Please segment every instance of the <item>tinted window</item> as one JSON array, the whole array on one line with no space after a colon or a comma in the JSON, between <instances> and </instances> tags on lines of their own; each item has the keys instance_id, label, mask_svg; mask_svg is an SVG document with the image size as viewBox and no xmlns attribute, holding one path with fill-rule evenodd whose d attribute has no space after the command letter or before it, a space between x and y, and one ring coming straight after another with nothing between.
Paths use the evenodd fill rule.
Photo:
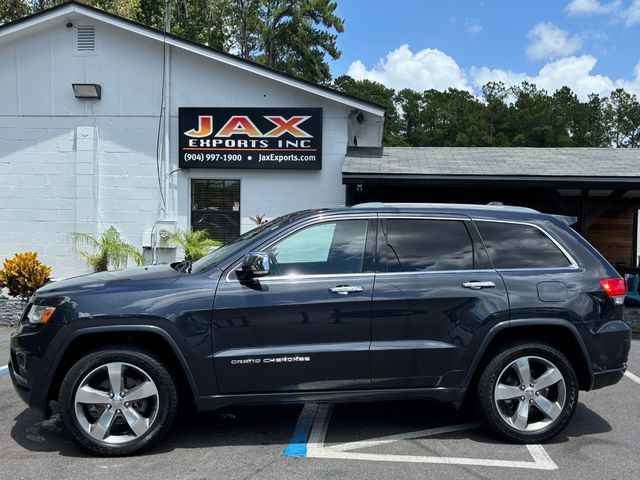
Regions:
<instances>
[{"instance_id":1,"label":"tinted window","mask_svg":"<svg viewBox=\"0 0 640 480\"><path fill-rule=\"evenodd\" d=\"M281 275L338 274L359 273L363 271L368 220L346 220L341 221L318 224L305 228L285 238L268 249L272 259L272 269L274 275Z\"/></svg>"},{"instance_id":2,"label":"tinted window","mask_svg":"<svg viewBox=\"0 0 640 480\"><path fill-rule=\"evenodd\" d=\"M474 265L473 244L463 221L444 220L390 219L386 221L387 229L387 255L388 271L416 271L472 269Z\"/></svg>"},{"instance_id":3,"label":"tinted window","mask_svg":"<svg viewBox=\"0 0 640 480\"><path fill-rule=\"evenodd\" d=\"M193 179L191 185L191 224L193 230L205 230L212 239L226 243L236 238L240 233L240 180L233 180Z\"/></svg>"},{"instance_id":4,"label":"tinted window","mask_svg":"<svg viewBox=\"0 0 640 480\"><path fill-rule=\"evenodd\" d=\"M571 265L567 258L548 236L537 228L525 225L505 223L477 221L476 225L482 237L491 259L495 268L499 269L510 268L544 268L563 267Z\"/></svg>"}]
</instances>

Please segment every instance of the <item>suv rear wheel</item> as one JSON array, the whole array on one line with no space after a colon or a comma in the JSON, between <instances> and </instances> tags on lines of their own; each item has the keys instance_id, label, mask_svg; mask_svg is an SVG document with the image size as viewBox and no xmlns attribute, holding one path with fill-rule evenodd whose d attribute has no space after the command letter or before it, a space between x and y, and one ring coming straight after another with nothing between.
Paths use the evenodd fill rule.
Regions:
<instances>
[{"instance_id":1,"label":"suv rear wheel","mask_svg":"<svg viewBox=\"0 0 640 480\"><path fill-rule=\"evenodd\" d=\"M536 443L549 439L563 429L575 411L578 399L578 383L574 369L569 361L561 352L544 343L523 342L510 345L494 353L494 357L487 365L479 380L477 393L480 415L484 423L499 436L505 440L523 443Z\"/></svg>"},{"instance_id":2,"label":"suv rear wheel","mask_svg":"<svg viewBox=\"0 0 640 480\"><path fill-rule=\"evenodd\" d=\"M104 455L126 455L141 450L164 435L171 426L177 410L177 392L171 376L163 363L151 353L128 346L105 348L93 351L80 358L69 370L62 383L59 397L62 420L66 427L84 447L97 454Z\"/></svg>"}]
</instances>

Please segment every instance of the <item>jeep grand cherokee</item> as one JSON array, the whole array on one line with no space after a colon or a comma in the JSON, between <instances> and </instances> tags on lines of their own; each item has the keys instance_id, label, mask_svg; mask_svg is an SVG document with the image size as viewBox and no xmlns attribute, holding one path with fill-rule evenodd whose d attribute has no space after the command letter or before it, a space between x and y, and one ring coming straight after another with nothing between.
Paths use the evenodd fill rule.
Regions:
<instances>
[{"instance_id":1,"label":"jeep grand cherokee","mask_svg":"<svg viewBox=\"0 0 640 480\"><path fill-rule=\"evenodd\" d=\"M229 404L323 402L428 398L460 404L469 398L486 425L501 438L516 442L541 442L558 433L574 415L579 393L617 383L625 372L631 329L622 321L625 283L608 262L560 218L517 207L421 204L403 205L366 204L359 207L296 212L250 231L198 261L94 274L51 283L34 294L11 341L10 374L17 392L30 405L49 415L56 401L64 424L80 443L96 454L117 455L135 452L158 440L169 430L181 400L192 401L199 410L212 410Z\"/></svg>"}]
</instances>

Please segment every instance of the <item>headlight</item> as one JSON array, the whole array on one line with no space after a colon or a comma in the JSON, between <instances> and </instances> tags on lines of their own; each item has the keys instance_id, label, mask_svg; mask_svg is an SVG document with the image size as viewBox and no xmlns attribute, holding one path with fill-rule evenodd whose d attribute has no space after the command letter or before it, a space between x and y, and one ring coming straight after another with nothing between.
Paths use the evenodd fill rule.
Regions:
<instances>
[{"instance_id":1,"label":"headlight","mask_svg":"<svg viewBox=\"0 0 640 480\"><path fill-rule=\"evenodd\" d=\"M55 310L55 308L32 304L29 309L27 314L27 318L30 324L44 324L48 322Z\"/></svg>"}]
</instances>

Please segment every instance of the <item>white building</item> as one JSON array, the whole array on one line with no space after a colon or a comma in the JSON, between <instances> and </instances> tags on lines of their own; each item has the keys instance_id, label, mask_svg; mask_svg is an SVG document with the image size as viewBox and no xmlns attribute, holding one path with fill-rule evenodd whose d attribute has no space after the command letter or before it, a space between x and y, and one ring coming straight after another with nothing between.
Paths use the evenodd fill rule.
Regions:
<instances>
[{"instance_id":1,"label":"white building","mask_svg":"<svg viewBox=\"0 0 640 480\"><path fill-rule=\"evenodd\" d=\"M346 197L341 172L348 145L380 147L384 118L382 107L225 54L76 3L71 2L0 27L0 260L21 251L36 250L58 279L88 271L73 249L68 233L76 231L98 233L114 224L131 244L150 249L162 228L205 228L225 240L252 227L250 216L264 213L269 219L299 209L343 205ZM266 138L265 122L275 130L279 122L290 125L275 131L270 141L285 140L281 159L322 148L314 161L255 162L260 151L279 149L271 143L224 142L249 138L241 123L231 124L232 132L225 137L210 135L204 139L220 138L216 149L193 150L204 157L189 156L198 167L179 168L179 143L194 139L191 146L212 147L198 136L186 137L178 122L179 108L198 107L188 128L197 131L196 117L213 115L214 130L220 129L218 107L234 109L228 115L248 115L250 126L257 123L258 139ZM168 118L167 139L162 125L164 98ZM174 250L162 250L160 260L174 259ZM290 133L301 127L300 141ZM88 91L101 98L80 98ZM312 136L306 135L312 124L316 127ZM319 109L308 115L301 108ZM295 115L314 118L291 120Z\"/></svg>"}]
</instances>

